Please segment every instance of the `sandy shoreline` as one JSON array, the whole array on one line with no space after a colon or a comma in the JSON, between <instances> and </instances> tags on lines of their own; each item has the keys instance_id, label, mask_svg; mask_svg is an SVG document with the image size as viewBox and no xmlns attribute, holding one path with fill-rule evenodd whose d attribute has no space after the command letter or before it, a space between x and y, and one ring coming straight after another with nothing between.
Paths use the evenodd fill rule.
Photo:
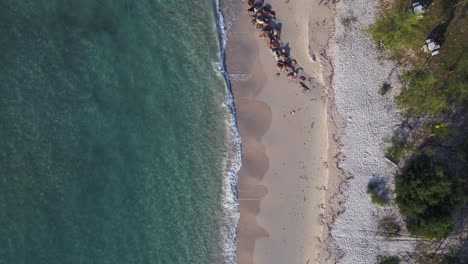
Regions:
<instances>
[{"instance_id":1,"label":"sandy shoreline","mask_svg":"<svg viewBox=\"0 0 468 264\"><path fill-rule=\"evenodd\" d=\"M222 1L223 12L227 18L229 27L226 63L231 79L237 114L237 122L242 141L243 164L238 174L239 178L238 185L240 209L240 218L238 226L237 247L238 263L314 263L318 261L320 253L324 248L321 241L325 229L323 224L325 211L321 206L326 204L326 188L328 177L328 132L326 98L327 94L325 83L329 81L328 70L323 78L324 67L327 63L323 54L332 26L332 10L318 0L284 1L273 0L268 2L276 12L277 20L282 26L282 41L289 44L292 55L304 69L304 73L314 79L308 84L312 91L304 93L297 82L287 80L284 74L277 78L276 62L263 40L258 38L259 33L251 23L246 10L247 6L240 1Z\"/></svg>"}]
</instances>

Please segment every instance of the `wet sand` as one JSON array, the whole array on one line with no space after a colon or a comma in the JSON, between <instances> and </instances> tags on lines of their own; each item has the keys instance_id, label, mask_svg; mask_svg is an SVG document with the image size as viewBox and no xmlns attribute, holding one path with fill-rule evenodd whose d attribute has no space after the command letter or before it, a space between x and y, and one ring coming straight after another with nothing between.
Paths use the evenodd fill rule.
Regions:
<instances>
[{"instance_id":1,"label":"wet sand","mask_svg":"<svg viewBox=\"0 0 468 264\"><path fill-rule=\"evenodd\" d=\"M291 54L313 80L306 83L311 88L311 92L303 92L298 82L288 81L284 73L276 77L275 61L264 41L258 38L259 33L251 23L246 10L247 6L239 1L228 1L223 3L225 14L236 17L229 29L226 64L231 77L232 87L236 105L238 125L242 140L243 164L239 172L238 188L241 214L238 226L238 241L237 246L238 264L259 263L316 263L321 250L319 239L323 238L324 228L320 214L324 214L323 203L326 207L326 187L328 179L328 134L326 98L328 93L325 84L328 79L326 71L323 78L323 67L325 58L320 55L325 46L330 31L328 22L323 20L323 16L331 16L331 11L328 7L320 5L326 11L311 17L313 7L318 5L320 1L302 0L293 2L275 1L269 2L277 14L277 21L282 23L282 41L291 47ZM311 42L312 35L317 36Z\"/></svg>"}]
</instances>

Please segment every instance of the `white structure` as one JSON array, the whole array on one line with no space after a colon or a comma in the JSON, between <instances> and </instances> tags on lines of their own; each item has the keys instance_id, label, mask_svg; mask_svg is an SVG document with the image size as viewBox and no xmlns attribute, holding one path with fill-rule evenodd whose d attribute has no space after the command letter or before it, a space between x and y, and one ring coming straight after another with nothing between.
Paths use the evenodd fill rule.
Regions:
<instances>
[{"instance_id":1,"label":"white structure","mask_svg":"<svg viewBox=\"0 0 468 264\"><path fill-rule=\"evenodd\" d=\"M428 39L427 39L425 44L423 47L423 48L425 52L429 52L434 56L438 54L439 54L440 47L439 43L432 38Z\"/></svg>"},{"instance_id":2,"label":"white structure","mask_svg":"<svg viewBox=\"0 0 468 264\"><path fill-rule=\"evenodd\" d=\"M413 2L412 5L411 9L413 12L413 13L422 15L423 14L425 13L425 8L419 3L421 2Z\"/></svg>"}]
</instances>

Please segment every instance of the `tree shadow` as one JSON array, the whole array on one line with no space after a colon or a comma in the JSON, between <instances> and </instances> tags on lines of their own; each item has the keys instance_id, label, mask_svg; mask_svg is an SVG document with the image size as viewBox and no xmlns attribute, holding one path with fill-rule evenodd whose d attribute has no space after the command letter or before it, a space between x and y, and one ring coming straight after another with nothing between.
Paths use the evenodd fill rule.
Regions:
<instances>
[{"instance_id":1,"label":"tree shadow","mask_svg":"<svg viewBox=\"0 0 468 264\"><path fill-rule=\"evenodd\" d=\"M455 9L456 9L451 0L444 0L442 4L442 6L444 10L443 12L444 22L438 25L434 28L431 31L428 35L428 38L433 38L438 41L441 46L442 46L445 41L446 37L447 30L453 19L455 14ZM433 2L431 1L427 1L431 3Z\"/></svg>"}]
</instances>

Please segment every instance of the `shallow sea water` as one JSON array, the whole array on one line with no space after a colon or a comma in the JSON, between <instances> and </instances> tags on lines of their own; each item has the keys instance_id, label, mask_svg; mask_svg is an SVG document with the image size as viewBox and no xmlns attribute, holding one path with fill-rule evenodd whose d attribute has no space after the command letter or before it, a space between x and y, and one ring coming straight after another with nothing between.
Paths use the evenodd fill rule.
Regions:
<instances>
[{"instance_id":1,"label":"shallow sea water","mask_svg":"<svg viewBox=\"0 0 468 264\"><path fill-rule=\"evenodd\" d=\"M114 263L222 263L220 247L223 159L226 155L226 94L224 81L214 65L220 61L218 39L215 23L215 6L213 1L111 0L5 0L0 3L0 171L0 264Z\"/></svg>"}]
</instances>

